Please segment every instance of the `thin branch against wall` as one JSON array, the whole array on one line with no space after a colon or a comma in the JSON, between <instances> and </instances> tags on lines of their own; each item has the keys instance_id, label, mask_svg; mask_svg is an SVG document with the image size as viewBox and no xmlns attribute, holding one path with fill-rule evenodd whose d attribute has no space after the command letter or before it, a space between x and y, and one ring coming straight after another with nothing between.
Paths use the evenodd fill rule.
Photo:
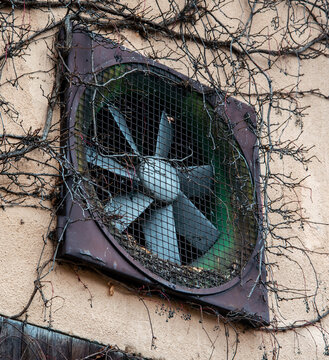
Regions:
<instances>
[{"instance_id":1,"label":"thin branch against wall","mask_svg":"<svg viewBox=\"0 0 329 360\"><path fill-rule=\"evenodd\" d=\"M0 98L0 169L1 179L0 194L1 208L14 207L26 207L42 209L51 213L53 223L57 210L61 205L60 186L66 185L66 173L74 173L75 191L81 195L79 184L86 180L68 162L59 139L59 127L55 114L61 105L62 84L73 80L66 71L65 57L71 43L72 22L144 53L156 61L169 63L192 78L210 86L225 99L230 95L237 96L255 107L258 116L257 125L252 131L257 135L262 168L263 222L260 227L266 241L267 259L259 258L267 264L269 274L267 287L273 293L278 309L280 301L305 301L306 307L313 301L316 315L313 320L298 320L281 327L274 321L269 331L292 330L317 324L328 314L328 310L318 311L316 305L319 284L312 260L313 253L290 230L317 223L316 219L307 219L299 198L300 189L306 189L307 170L312 161L317 161L312 147L302 143L303 120L307 117L308 108L303 105L302 99L311 96L327 101L329 96L317 87L304 89L300 64L328 56L328 1L248 1L248 10L241 19L232 14L227 5L238 6L238 2L221 1L186 0L183 5L171 0L166 9L158 0L152 10L143 0L132 6L114 1L41 1L3 0L0 5L2 25L0 55L0 88L4 89ZM48 94L42 90L47 110L42 120L38 119L38 126L30 127L19 107L8 94L8 87L24 90L24 80L39 75L48 75L53 85ZM295 253L304 253L314 274L313 289L309 289L307 274L303 288L289 288L280 284L274 275L277 264L272 260L284 258L304 275L303 267L295 257ZM48 69L22 69L21 65L29 55L35 43L48 45L44 48L53 61ZM54 255L47 266L40 266L32 295L24 308L15 318L27 312L35 294L40 293L46 307L49 301L43 291L41 282L54 267L58 246L54 247ZM305 177L298 177L291 171L280 171L276 165L278 161L296 164L305 170ZM47 21L41 24L31 19L35 10L47 16ZM49 226L44 238L44 247L53 234L53 227ZM55 34L64 28L65 42L60 44ZM287 80L282 85L276 81L277 74L283 74ZM294 139L285 136L292 127L297 134ZM140 39L140 48L132 42L130 34ZM257 24L264 18L268 19L261 28ZM93 206L91 199L85 199L88 206ZM287 63L295 64L293 69L287 68ZM23 167L29 162L29 172Z\"/></svg>"}]
</instances>

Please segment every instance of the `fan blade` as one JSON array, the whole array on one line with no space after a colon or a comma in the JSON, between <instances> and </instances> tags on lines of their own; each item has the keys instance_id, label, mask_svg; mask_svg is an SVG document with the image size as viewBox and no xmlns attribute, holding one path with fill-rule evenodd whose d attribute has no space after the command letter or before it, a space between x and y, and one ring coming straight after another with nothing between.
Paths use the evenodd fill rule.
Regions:
<instances>
[{"instance_id":1,"label":"fan blade","mask_svg":"<svg viewBox=\"0 0 329 360\"><path fill-rule=\"evenodd\" d=\"M102 168L110 172L117 174L117 175L131 179L135 179L138 175L126 167L123 166L111 158L100 154L90 148L86 148L86 160L90 163L94 165Z\"/></svg>"},{"instance_id":2,"label":"fan blade","mask_svg":"<svg viewBox=\"0 0 329 360\"><path fill-rule=\"evenodd\" d=\"M173 134L172 133L172 128L167 116L165 112L163 110L161 117L157 139L156 149L155 154L156 157L162 157L167 158L171 147Z\"/></svg>"},{"instance_id":3,"label":"fan blade","mask_svg":"<svg viewBox=\"0 0 329 360\"><path fill-rule=\"evenodd\" d=\"M120 130L129 144L132 149L135 153L135 154L140 155L140 154L134 141L131 134L124 117L117 109L109 105L109 109L112 115Z\"/></svg>"},{"instance_id":4,"label":"fan blade","mask_svg":"<svg viewBox=\"0 0 329 360\"><path fill-rule=\"evenodd\" d=\"M178 264L180 264L180 258L174 218L173 213L173 207L171 204L167 206L153 211L150 218L144 223L143 228L145 238L146 242L146 247L160 258L164 260L169 260Z\"/></svg>"},{"instance_id":5,"label":"fan blade","mask_svg":"<svg viewBox=\"0 0 329 360\"><path fill-rule=\"evenodd\" d=\"M128 195L114 197L110 203L106 205L105 210L111 216L116 216L115 227L121 232L123 231L144 212L153 201L153 199L147 196L136 192Z\"/></svg>"},{"instance_id":6,"label":"fan blade","mask_svg":"<svg viewBox=\"0 0 329 360\"><path fill-rule=\"evenodd\" d=\"M176 200L174 204L174 212L176 228L178 233L183 236L195 247L199 250L203 252L209 249L216 241L219 237L219 232L216 228L202 213L185 195L181 193Z\"/></svg>"},{"instance_id":7,"label":"fan blade","mask_svg":"<svg viewBox=\"0 0 329 360\"><path fill-rule=\"evenodd\" d=\"M180 187L184 194L190 197L205 197L206 195L210 195L213 190L214 180L214 176L213 167L210 165L203 165L199 166L192 166L179 172Z\"/></svg>"}]
</instances>

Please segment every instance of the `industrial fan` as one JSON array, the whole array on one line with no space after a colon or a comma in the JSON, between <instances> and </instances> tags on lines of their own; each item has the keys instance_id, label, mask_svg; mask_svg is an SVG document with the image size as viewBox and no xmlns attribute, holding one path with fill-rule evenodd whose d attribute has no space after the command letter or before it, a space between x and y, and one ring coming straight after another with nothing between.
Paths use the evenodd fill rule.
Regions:
<instances>
[{"instance_id":1,"label":"industrial fan","mask_svg":"<svg viewBox=\"0 0 329 360\"><path fill-rule=\"evenodd\" d=\"M185 275L176 278L175 282L198 286L211 286L226 281L241 271L253 250L256 238L255 206L252 177L237 143L230 134L230 130L198 92L185 85L176 77L154 67L137 64L126 64L107 68L98 75L98 88L88 87L80 101L75 125L79 162L93 185L90 193L92 198L97 198L101 207L102 223L106 223L109 229L114 228L120 243L141 263L154 265L157 260L168 262L172 273L179 266L184 266ZM197 281L193 280L195 271L199 274ZM145 249L144 256L139 252L140 248ZM157 272L162 276L162 265ZM172 274L167 278L174 280Z\"/></svg>"},{"instance_id":2,"label":"industrial fan","mask_svg":"<svg viewBox=\"0 0 329 360\"><path fill-rule=\"evenodd\" d=\"M63 193L65 200L58 217L58 237L62 243L60 253L63 259L78 260L96 266L121 281L164 289L188 301L213 306L225 313L232 311L253 321L268 322L267 293L262 283L266 277L262 259L263 243L260 231L261 216L258 155L255 135L246 119L255 125L255 113L251 107L190 79L183 75L99 36L77 28L73 33L72 49L69 53L67 67L73 76L66 94L67 100L65 118L62 125L62 143L72 167L69 171Z\"/></svg>"}]
</instances>

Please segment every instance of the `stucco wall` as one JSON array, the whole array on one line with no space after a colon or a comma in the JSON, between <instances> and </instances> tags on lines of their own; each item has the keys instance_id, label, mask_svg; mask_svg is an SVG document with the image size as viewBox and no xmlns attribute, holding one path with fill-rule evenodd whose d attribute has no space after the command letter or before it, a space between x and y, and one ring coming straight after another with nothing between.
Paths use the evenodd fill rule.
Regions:
<instances>
[{"instance_id":1,"label":"stucco wall","mask_svg":"<svg viewBox=\"0 0 329 360\"><path fill-rule=\"evenodd\" d=\"M265 329L256 330L239 323L229 323L175 300L167 301L157 295L136 292L98 272L70 264L51 262L45 267L50 271L40 281L48 301L45 305L38 292L26 314L20 318L32 323L45 326L50 324L54 329L102 343L116 345L122 349L156 359L232 359L237 348L235 359L267 359L275 359L279 351L281 359L311 359L324 358L327 332L320 330L327 327L329 322L326 318L313 326L277 333ZM308 107L302 120L297 116L283 127L272 133L273 138L288 141L300 133L302 121L302 132L296 143L296 147L312 148L308 154L315 157L306 167L295 161L278 157L271 164L272 168L288 173L293 170L293 177L300 180L306 177L301 188L293 189L276 187L268 190L274 197L280 191L294 202L290 208L297 207L305 219L304 227L294 223L291 229L284 228L280 230L285 237L291 235L288 246L290 258L273 256L270 248L266 255L268 263L272 263L268 276L270 288L277 286L297 289L296 299L289 301L285 298L280 301L270 292L269 301L272 321L279 326L313 319L326 310L328 302L328 280L329 264L325 253L329 253L329 227L321 224L328 223L329 201L328 189L329 169L329 144L328 99L311 94L296 98L300 107ZM44 237L50 227L55 228L56 220L51 213L52 204L44 200L45 209L18 206L4 206L0 211L1 221L0 244L0 313L9 317L20 312L28 302L33 290L38 268L53 255L54 243ZM37 39L30 44L21 58L2 60L1 87L1 96L13 104L19 116L16 121L10 113L1 113L6 133L22 135L31 128L31 132L44 126L48 102L45 96L51 92L54 79L52 53L55 29L41 40ZM303 74L299 80L298 91L316 89L328 96L328 58L322 56L315 59L299 60L292 56L279 57L278 66L270 70L274 88L292 85L292 77L287 76L282 69L296 76ZM34 29L43 27L48 21L39 10L16 10L17 21L25 21ZM223 21L228 21L226 15L233 13L236 19L231 21L232 26L247 20L247 3L234 2L225 14L220 15ZM19 169L34 172L43 170L42 163L47 156L36 150L30 155L42 161L39 165L18 159L15 163ZM120 36L125 36L138 49L144 49L148 43L131 31L123 31ZM269 26L272 18L270 11L267 18L255 19L254 30ZM283 113L279 110L272 112L272 123L283 121ZM300 295L300 289L304 289L307 294L313 295L317 286L316 304L313 296L307 300ZM167 39L161 50L178 47L175 43ZM59 123L60 113L58 106L53 113L53 124ZM173 66L179 70L188 73L183 60ZM63 9L51 10L57 20L65 13ZM260 66L266 66L267 58L254 56ZM268 246L276 247L278 242L268 237ZM264 77L257 76L256 81L267 86ZM17 83L12 84L6 81L22 75ZM269 46L274 49L277 45L274 35ZM39 199L31 199L28 204L40 204ZM49 135L55 138L59 133L56 129ZM301 252L294 246L315 252ZM289 290L286 297L294 297L294 292ZM281 103L289 106L289 99L283 99ZM162 60L172 66L172 61ZM174 310L173 316L169 315L169 310ZM3 177L4 186L8 179ZM6 50L3 44L1 53ZM152 331L155 337L152 344Z\"/></svg>"}]
</instances>

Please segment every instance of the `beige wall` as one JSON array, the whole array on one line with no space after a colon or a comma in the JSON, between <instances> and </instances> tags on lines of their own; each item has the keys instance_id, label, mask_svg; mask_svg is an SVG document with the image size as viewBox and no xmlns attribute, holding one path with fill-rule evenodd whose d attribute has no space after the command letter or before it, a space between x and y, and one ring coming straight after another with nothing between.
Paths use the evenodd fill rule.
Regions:
<instances>
[{"instance_id":1,"label":"beige wall","mask_svg":"<svg viewBox=\"0 0 329 360\"><path fill-rule=\"evenodd\" d=\"M227 323L180 302L166 302L155 294L149 296L132 291L99 273L73 265L50 262L43 271L41 284L47 300L46 307L38 292L26 314L20 317L34 324L53 327L66 333L117 346L122 349L156 359L231 359L237 347L236 359L266 359L275 359L279 351L281 359L323 359L327 335L323 329L329 329L327 319L305 328L278 333L264 330L254 330L238 323ZM329 201L328 189L329 169L329 144L328 99L310 94L296 99L300 107L308 107L303 118L303 132L295 144L307 148L314 146L307 156L316 156L306 169L297 162L277 157L271 165L273 169L286 172L294 171L294 178L301 179L308 176L303 183L303 187L293 190L280 187L270 188L270 196L277 196L281 192L285 195L285 199L298 200L297 206L305 218L311 221L302 228L297 224L281 232L285 237L292 236L290 244L284 244L283 252L290 258L271 255L271 250L276 251L277 241L268 237L268 245L273 247L267 253L267 261L273 265L269 269L268 277L270 286L297 290L283 293L284 298L281 302L270 292L269 302L273 324L281 326L316 318L318 313L325 311L328 303L328 283L329 262L325 253L329 253L329 227L320 223L328 223ZM40 209L18 206L6 206L0 212L1 225L0 240L0 315L11 316L21 311L27 303L33 290L37 274L36 269L53 256L54 246L51 240L44 238L49 226L54 229L56 221L51 212L52 204L44 200L43 205L50 209ZM18 119L1 112L7 133L21 135L31 127L33 131L44 126L47 108L47 100L44 95L50 93L54 76L51 50L54 39L54 31L50 31L47 36L30 43L23 58L3 62L1 78L1 96L12 103L19 115ZM328 96L328 59L323 56L314 60L301 61L299 90L318 89ZM293 74L298 74L298 61L293 57L279 57L278 66L268 72L273 79L274 89L293 85L297 80L284 74L282 68ZM285 125L284 134L281 127L273 133L273 139L286 140L296 138L301 129L298 116ZM246 19L246 3L237 1L224 11L235 14L234 27ZM36 10L25 10L25 20L34 28L41 27L46 20L45 15ZM14 165L26 171L43 171L46 167L40 164L17 160ZM145 44L142 39L127 31L123 33L137 48L143 48ZM255 19L254 31L270 24L273 15L270 11L267 18ZM282 122L286 117L285 112L272 110L272 122ZM31 155L44 162L48 155L35 150ZM24 76L13 86L5 81L15 78L15 74ZM159 45L164 52L177 45L167 40L166 46ZM267 59L255 55L256 62L265 67ZM174 66L185 72L189 72L182 61ZM55 109L53 123L59 122L59 109ZM60 10L52 10L58 20L64 12ZM264 78L257 76L258 85L266 86ZM27 200L24 204L40 204L38 199ZM16 10L17 21L22 21L22 12ZM317 295L305 301L302 294ZM275 49L276 41L272 36L270 46ZM174 317L168 318L169 309L174 309ZM50 136L54 138L59 132L54 130ZM1 181L5 184L9 181L3 175ZM156 338L152 347L152 329ZM282 104L289 106L289 100L282 100ZM222 13L222 21L229 21ZM304 252L293 247L304 248ZM293 301L286 299L297 296ZM32 179L23 178L26 183Z\"/></svg>"}]
</instances>

